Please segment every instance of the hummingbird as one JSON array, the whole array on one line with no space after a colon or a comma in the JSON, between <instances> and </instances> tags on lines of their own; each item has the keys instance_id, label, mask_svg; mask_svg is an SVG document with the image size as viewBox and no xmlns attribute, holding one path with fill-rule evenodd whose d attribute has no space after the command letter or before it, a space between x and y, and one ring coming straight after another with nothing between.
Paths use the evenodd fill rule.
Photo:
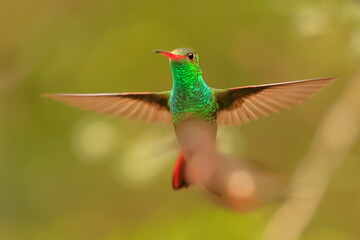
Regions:
<instances>
[{"instance_id":1,"label":"hummingbird","mask_svg":"<svg viewBox=\"0 0 360 240\"><path fill-rule=\"evenodd\" d=\"M173 125L180 148L180 153L176 161L173 172L172 185L175 190L184 188L198 181L195 174L187 174L191 166L191 160L201 155L203 159L212 159L216 151L216 137L218 125L237 125L264 117L272 113L277 113L283 109L289 109L294 105L299 104L333 82L337 78L321 78L286 82L221 89L211 88L205 83L200 65L199 55L195 50L188 48L178 48L172 51L160 50L154 50L155 53L159 53L169 58L173 83L171 91L155 92L98 93L92 94L79 94L67 93L45 94L45 96L85 110L93 110L100 113L151 122ZM199 167L206 168L206 162ZM195 172L202 169L193 169Z\"/></svg>"}]
</instances>

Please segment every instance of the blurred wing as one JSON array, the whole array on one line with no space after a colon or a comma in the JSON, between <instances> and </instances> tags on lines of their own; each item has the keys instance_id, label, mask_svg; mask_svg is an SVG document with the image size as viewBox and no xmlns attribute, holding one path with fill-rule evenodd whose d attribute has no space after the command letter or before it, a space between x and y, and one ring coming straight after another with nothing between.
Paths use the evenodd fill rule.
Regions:
<instances>
[{"instance_id":1,"label":"blurred wing","mask_svg":"<svg viewBox=\"0 0 360 240\"><path fill-rule=\"evenodd\" d=\"M139 93L116 93L94 94L46 94L43 96L67 103L69 105L79 107L84 110L92 110L101 113L116 116L120 116L150 122L155 122L167 124L172 124L172 118L169 110L168 101L170 92L150 93L152 92L141 92Z\"/></svg>"},{"instance_id":2,"label":"blurred wing","mask_svg":"<svg viewBox=\"0 0 360 240\"><path fill-rule=\"evenodd\" d=\"M293 105L302 103L306 99L310 97L337 79L335 78L322 78L320 79L314 79L297 81L271 84L259 85L242 87L220 90L215 90L215 92L219 107L217 115L217 120L218 124L223 125L241 124L241 123L255 120L261 117L265 117L272 113L277 113L282 109L290 109Z\"/></svg>"}]
</instances>

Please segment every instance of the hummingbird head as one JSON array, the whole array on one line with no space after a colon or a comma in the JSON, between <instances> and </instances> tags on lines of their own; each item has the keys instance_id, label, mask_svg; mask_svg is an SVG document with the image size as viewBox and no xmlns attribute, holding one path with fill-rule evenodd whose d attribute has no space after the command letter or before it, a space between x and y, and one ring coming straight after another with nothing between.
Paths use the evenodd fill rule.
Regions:
<instances>
[{"instance_id":1,"label":"hummingbird head","mask_svg":"<svg viewBox=\"0 0 360 240\"><path fill-rule=\"evenodd\" d=\"M171 62L177 62L184 63L186 62L199 63L199 57L195 50L188 48L178 48L172 51L160 50L154 50L154 53L160 53L168 57Z\"/></svg>"},{"instance_id":2,"label":"hummingbird head","mask_svg":"<svg viewBox=\"0 0 360 240\"><path fill-rule=\"evenodd\" d=\"M160 50L154 50L155 53L160 53L168 57L173 71L177 72L177 70L182 70L186 69L186 71L198 74L202 75L201 74L201 72L199 60L199 56L195 51L195 50L188 48L178 48L172 51Z\"/></svg>"}]
</instances>

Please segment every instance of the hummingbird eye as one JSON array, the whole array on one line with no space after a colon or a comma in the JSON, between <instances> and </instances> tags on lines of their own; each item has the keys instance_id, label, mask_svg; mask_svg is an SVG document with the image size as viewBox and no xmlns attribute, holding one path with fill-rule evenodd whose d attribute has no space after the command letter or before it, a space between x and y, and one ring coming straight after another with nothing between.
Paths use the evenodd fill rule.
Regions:
<instances>
[{"instance_id":1,"label":"hummingbird eye","mask_svg":"<svg viewBox=\"0 0 360 240\"><path fill-rule=\"evenodd\" d=\"M191 61L194 57L194 54L193 53L189 53L188 56L188 57Z\"/></svg>"}]
</instances>

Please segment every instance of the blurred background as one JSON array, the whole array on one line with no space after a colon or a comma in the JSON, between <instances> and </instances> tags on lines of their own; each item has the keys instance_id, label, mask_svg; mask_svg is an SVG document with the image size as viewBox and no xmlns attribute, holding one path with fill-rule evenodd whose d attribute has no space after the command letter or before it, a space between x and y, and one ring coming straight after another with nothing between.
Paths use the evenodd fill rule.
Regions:
<instances>
[{"instance_id":1,"label":"blurred background","mask_svg":"<svg viewBox=\"0 0 360 240\"><path fill-rule=\"evenodd\" d=\"M153 49L172 49L185 46L196 49L200 56L205 79L211 87L222 88L323 77L340 77L342 78L300 106L262 120L233 127L220 128L220 144L228 153L252 159L273 173L291 177L306 154L326 114L351 85L359 82L360 36L360 3L351 0L305 1L256 0L252 1L182 1L50 0L15 0L0 2L0 240L35 239L242 239L259 239L273 215L281 205L282 201L268 203L252 211L242 212L217 203L199 187L175 192L171 187L171 173L178 151L172 127L133 121L85 112L39 96L44 93L63 92L91 93L96 92L163 91L171 88L171 74L167 59L152 53ZM324 197L301 237L306 240L341 240L360 239L360 140L354 136L347 146L346 153L327 185ZM339 121L335 126L340 134L347 122ZM358 127L355 121L353 132Z\"/></svg>"}]
</instances>

